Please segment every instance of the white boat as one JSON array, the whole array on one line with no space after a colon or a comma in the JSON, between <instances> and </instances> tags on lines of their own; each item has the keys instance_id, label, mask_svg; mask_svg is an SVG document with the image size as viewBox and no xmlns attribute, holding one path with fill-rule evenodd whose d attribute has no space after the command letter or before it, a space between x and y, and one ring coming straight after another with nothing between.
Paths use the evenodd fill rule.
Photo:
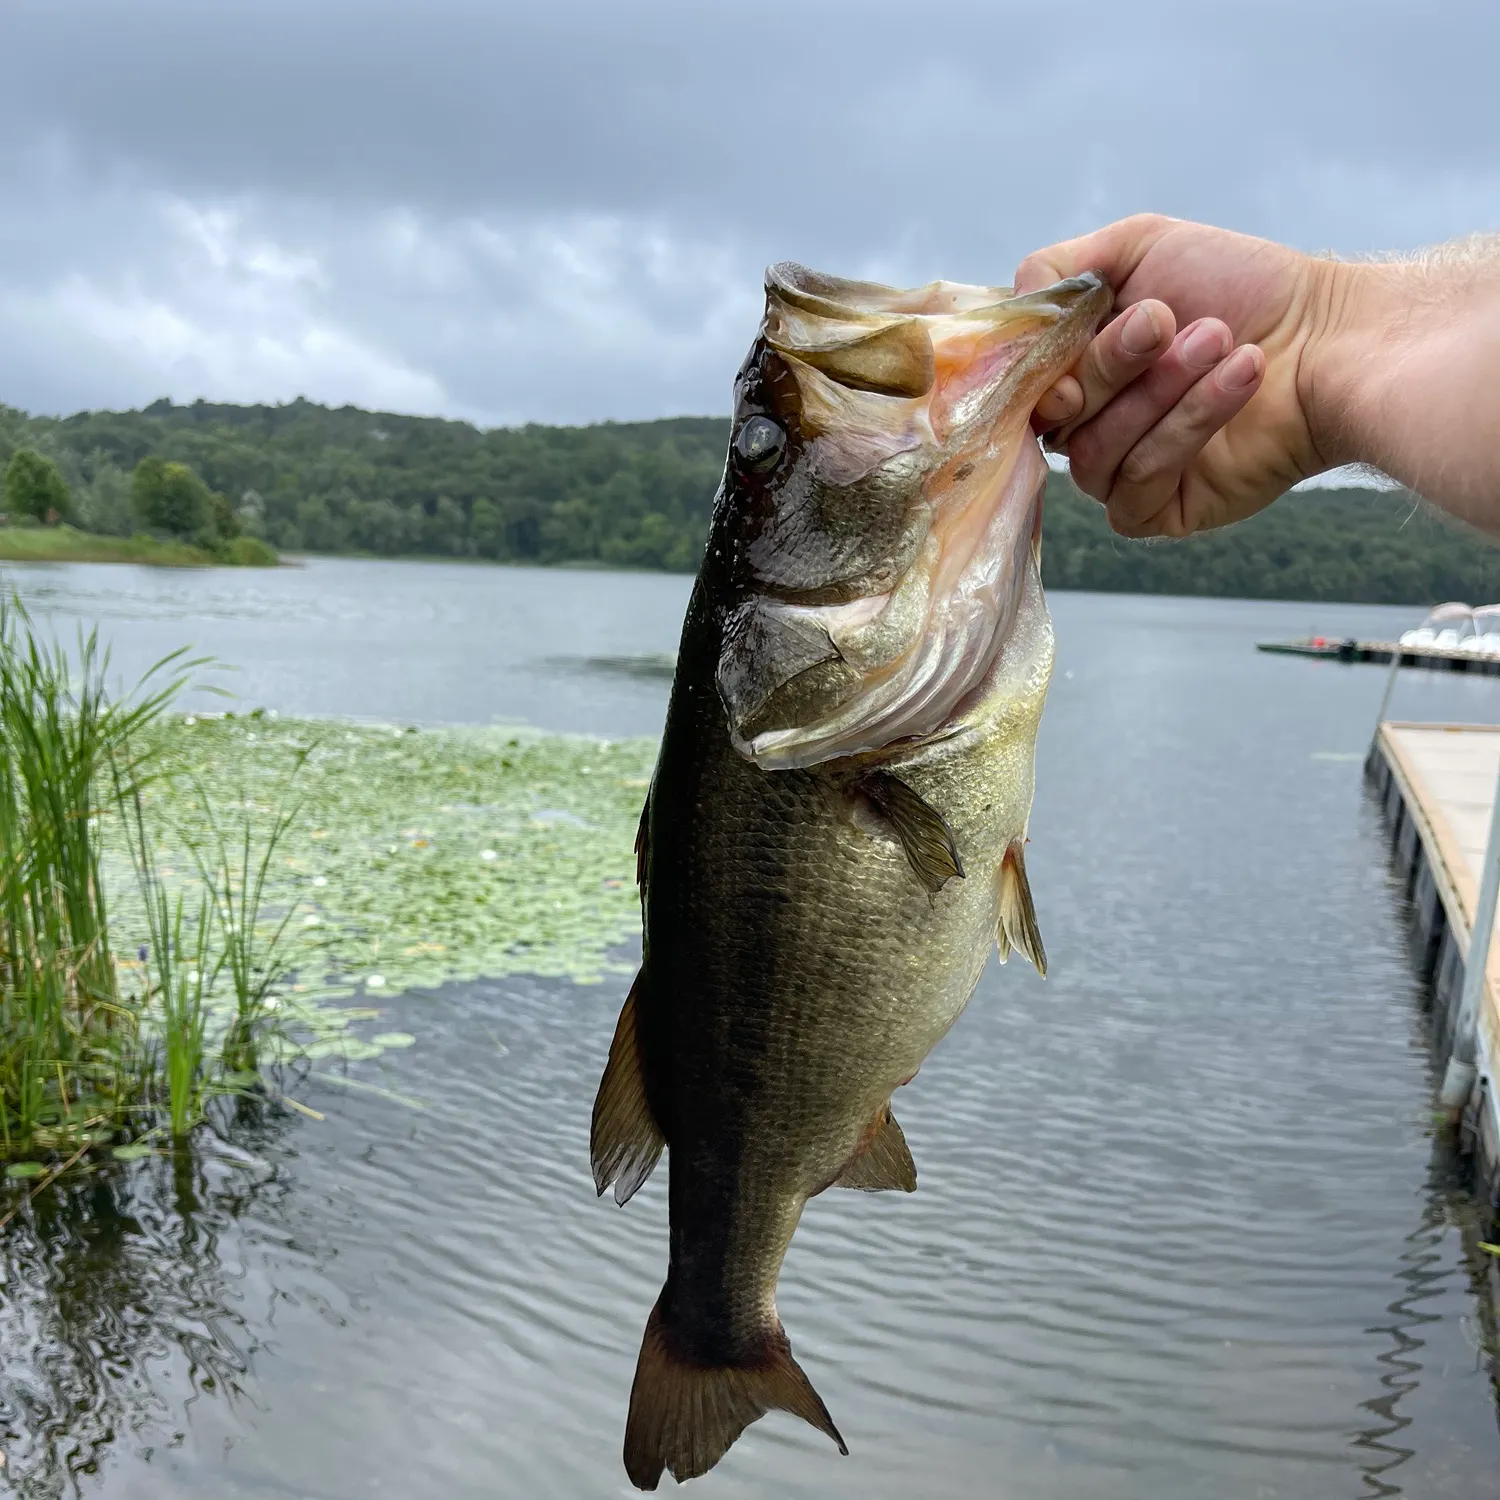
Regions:
<instances>
[{"instance_id":1,"label":"white boat","mask_svg":"<svg viewBox=\"0 0 1500 1500\"><path fill-rule=\"evenodd\" d=\"M1452 601L1433 607L1418 627L1402 633L1398 644L1409 647L1424 647L1483 655L1500 654L1500 645L1491 644L1500 640L1500 605L1483 606L1477 609L1459 601Z\"/></svg>"}]
</instances>

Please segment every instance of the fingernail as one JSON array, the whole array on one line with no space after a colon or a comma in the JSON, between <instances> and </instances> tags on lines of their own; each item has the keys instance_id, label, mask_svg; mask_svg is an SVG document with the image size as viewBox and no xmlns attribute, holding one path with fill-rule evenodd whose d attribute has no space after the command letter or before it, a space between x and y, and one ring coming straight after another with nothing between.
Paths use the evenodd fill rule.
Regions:
<instances>
[{"instance_id":1,"label":"fingernail","mask_svg":"<svg viewBox=\"0 0 1500 1500\"><path fill-rule=\"evenodd\" d=\"M1258 377L1261 366L1260 351L1254 346L1247 345L1236 350L1225 362L1219 373L1219 382L1222 388L1231 392L1243 390L1252 384Z\"/></svg>"},{"instance_id":2,"label":"fingernail","mask_svg":"<svg viewBox=\"0 0 1500 1500\"><path fill-rule=\"evenodd\" d=\"M1160 344L1161 332L1151 308L1143 304L1135 307L1126 317L1120 331L1121 348L1129 355L1138 356L1148 353Z\"/></svg>"},{"instance_id":3,"label":"fingernail","mask_svg":"<svg viewBox=\"0 0 1500 1500\"><path fill-rule=\"evenodd\" d=\"M1055 385L1037 402L1036 411L1045 421L1060 421L1069 414L1070 404L1060 390Z\"/></svg>"},{"instance_id":4,"label":"fingernail","mask_svg":"<svg viewBox=\"0 0 1500 1500\"><path fill-rule=\"evenodd\" d=\"M1217 363L1228 351L1227 332L1221 324L1206 323L1197 327L1187 336L1182 347L1182 359L1185 364L1195 368L1208 369Z\"/></svg>"}]
</instances>

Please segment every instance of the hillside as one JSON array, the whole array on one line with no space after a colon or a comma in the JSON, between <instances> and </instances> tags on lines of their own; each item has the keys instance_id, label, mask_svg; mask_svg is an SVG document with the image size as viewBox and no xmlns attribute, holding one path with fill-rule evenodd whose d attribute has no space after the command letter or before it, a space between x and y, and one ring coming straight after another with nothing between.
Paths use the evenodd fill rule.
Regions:
<instances>
[{"instance_id":1,"label":"hillside","mask_svg":"<svg viewBox=\"0 0 1500 1500\"><path fill-rule=\"evenodd\" d=\"M229 497L244 527L282 551L466 557L544 564L582 562L691 571L696 565L723 456L727 425L722 418L677 418L647 423L481 430L466 423L296 402L273 406L155 403L140 412L84 412L67 418L37 418L0 406L0 466L22 445L54 457L72 490L83 526L102 534L130 534L129 474L146 455L191 465L212 489ZM1178 543L1138 543L1113 536L1099 508L1054 475L1047 508L1044 571L1051 587L1102 590L1423 604L1446 598L1500 600L1500 546L1440 519L1403 492L1321 491L1294 494L1240 527Z\"/></svg>"}]
</instances>

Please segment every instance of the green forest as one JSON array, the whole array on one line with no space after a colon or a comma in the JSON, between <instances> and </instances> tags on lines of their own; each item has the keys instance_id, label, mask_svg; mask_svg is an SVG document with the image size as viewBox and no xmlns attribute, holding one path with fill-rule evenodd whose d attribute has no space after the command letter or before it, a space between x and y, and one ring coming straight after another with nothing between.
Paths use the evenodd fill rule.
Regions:
<instances>
[{"instance_id":1,"label":"green forest","mask_svg":"<svg viewBox=\"0 0 1500 1500\"><path fill-rule=\"evenodd\" d=\"M687 418L566 428L534 425L486 430L461 422L321 406L301 399L287 404L246 406L159 401L142 410L42 418L0 406L0 473L14 467L47 508L84 531L109 536L199 534L209 543L255 538L284 553L337 553L695 570L728 437L723 418ZM1265 513L1233 529L1177 542L1131 542L1111 533L1099 508L1054 474L1045 515L1044 575L1051 587L1111 591L1423 604L1449 598L1500 600L1500 546L1441 519L1405 491L1311 491L1287 496ZM32 454L48 460L56 479L35 465Z\"/></svg>"}]
</instances>

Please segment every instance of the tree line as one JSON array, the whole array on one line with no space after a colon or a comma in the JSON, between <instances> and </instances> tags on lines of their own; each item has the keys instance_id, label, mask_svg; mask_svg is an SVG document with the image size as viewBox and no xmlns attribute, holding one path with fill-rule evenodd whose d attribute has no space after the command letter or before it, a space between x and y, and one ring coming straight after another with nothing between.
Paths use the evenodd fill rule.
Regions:
<instances>
[{"instance_id":1,"label":"tree line","mask_svg":"<svg viewBox=\"0 0 1500 1500\"><path fill-rule=\"evenodd\" d=\"M191 544L213 559L240 564L275 563L275 549L246 529L240 513L226 495L212 490L190 466L148 453L137 461L127 479L118 466L90 464L87 472L65 451L54 455L25 444L25 432L20 443L0 441L0 521L10 524L70 525L103 535L144 535ZM75 471L71 485L63 469Z\"/></svg>"},{"instance_id":2,"label":"tree line","mask_svg":"<svg viewBox=\"0 0 1500 1500\"><path fill-rule=\"evenodd\" d=\"M280 406L157 402L143 410L42 418L0 406L0 472L21 465L20 485L40 504L85 529L113 535L157 532L224 543L251 537L283 552L361 553L548 564L586 563L687 572L697 567L729 432L723 418L683 418L569 428L534 425L485 431L467 423L323 406L300 399ZM1294 494L1240 526L1180 542L1136 543L1113 535L1100 508L1054 474L1045 511L1044 576L1052 588L1420 604L1443 599L1500 600L1500 546L1438 517L1405 491L1313 491Z\"/></svg>"}]
</instances>

